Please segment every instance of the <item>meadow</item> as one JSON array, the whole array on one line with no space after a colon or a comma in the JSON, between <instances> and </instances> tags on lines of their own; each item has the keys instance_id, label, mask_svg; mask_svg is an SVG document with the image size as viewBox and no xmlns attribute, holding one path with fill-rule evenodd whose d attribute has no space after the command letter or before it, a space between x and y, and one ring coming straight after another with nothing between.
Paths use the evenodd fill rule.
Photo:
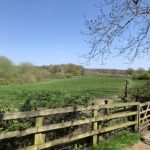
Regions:
<instances>
[{"instance_id":1,"label":"meadow","mask_svg":"<svg viewBox=\"0 0 150 150\"><path fill-rule=\"evenodd\" d=\"M65 103L65 101L64 97L72 96L77 95L84 96L88 96L92 98L92 99L103 98L110 98L116 95L118 96L123 95L124 89L124 82L126 79L125 77L73 77L75 78L61 79L56 79L44 81L38 83L30 84L19 84L1 85L0 88L0 102L1 106L3 105L7 105L9 104L16 107L24 105L25 101L31 97L30 99L36 99L35 96L37 94L46 92L47 98L49 98L49 102L51 103L51 107L54 103L58 103L52 107L55 107L63 106L61 103ZM129 78L130 82L129 86L130 88L138 84L141 84L145 81L141 81L131 80ZM47 94L51 91L53 91L53 94L49 95ZM40 95L42 101L43 97ZM63 101L60 100L63 99Z\"/></svg>"},{"instance_id":2,"label":"meadow","mask_svg":"<svg viewBox=\"0 0 150 150\"><path fill-rule=\"evenodd\" d=\"M52 108L79 105L84 105L90 102L95 99L102 99L107 98L116 100L116 97L121 98L124 94L124 86L125 80L129 80L130 84L129 83L129 88L133 88L133 87L138 85L142 85L145 81L139 80L131 80L130 78L122 77L117 77L87 76L80 77L76 77L63 79L56 79L44 81L32 84L18 84L0 85L0 113L19 111L27 111L36 109L38 107L43 107ZM123 132L113 138L103 141L95 147L91 147L90 150L95 150L99 149L104 150L113 149L120 150L125 147L130 146L139 141L140 137L139 134L136 134L127 132ZM1 122L0 132L8 131L23 130L32 126L34 120L24 120L26 121L20 120L13 120L11 121L5 121ZM18 142L25 144L22 142L14 140L14 144L12 141L10 143L17 145ZM56 120L62 119L58 117ZM68 119L66 115L65 118ZM5 148L5 143L3 143ZM70 119L70 114L69 117ZM7 145L7 140L6 143Z\"/></svg>"}]
</instances>

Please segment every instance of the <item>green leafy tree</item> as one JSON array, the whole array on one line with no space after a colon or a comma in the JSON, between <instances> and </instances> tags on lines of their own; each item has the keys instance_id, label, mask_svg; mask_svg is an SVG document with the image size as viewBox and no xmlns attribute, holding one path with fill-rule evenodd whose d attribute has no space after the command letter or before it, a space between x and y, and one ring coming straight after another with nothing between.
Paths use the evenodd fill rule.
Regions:
<instances>
[{"instance_id":1,"label":"green leafy tree","mask_svg":"<svg viewBox=\"0 0 150 150\"><path fill-rule=\"evenodd\" d=\"M134 71L134 69L130 68L129 67L126 71L127 74L129 75L133 75Z\"/></svg>"},{"instance_id":2,"label":"green leafy tree","mask_svg":"<svg viewBox=\"0 0 150 150\"><path fill-rule=\"evenodd\" d=\"M13 78L16 77L16 66L14 66L12 62L7 58L3 56L0 56L0 80L5 83L6 82L7 82Z\"/></svg>"}]
</instances>

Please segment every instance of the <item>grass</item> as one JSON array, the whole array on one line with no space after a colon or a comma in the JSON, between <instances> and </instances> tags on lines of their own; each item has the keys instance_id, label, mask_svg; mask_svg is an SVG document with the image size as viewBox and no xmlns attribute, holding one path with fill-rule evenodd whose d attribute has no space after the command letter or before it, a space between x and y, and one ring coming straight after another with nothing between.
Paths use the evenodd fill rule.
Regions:
<instances>
[{"instance_id":1,"label":"grass","mask_svg":"<svg viewBox=\"0 0 150 150\"><path fill-rule=\"evenodd\" d=\"M18 84L12 85L6 85L0 86L0 101L1 105L10 103L8 104L16 105L16 107L19 105L23 105L24 101L26 100L26 96L32 93L38 93L42 91L55 91L57 90L63 92L65 96L66 95L78 93L81 95L88 95L95 98L103 98L110 97L114 95L120 95L123 93L124 87L124 82L125 78L121 77L78 77L74 78L66 79L61 79L45 81L33 84L29 84L17 85ZM137 82L133 81L131 82L131 86L135 86L135 84L139 84L140 81ZM57 96L56 99L57 101Z\"/></svg>"},{"instance_id":2,"label":"grass","mask_svg":"<svg viewBox=\"0 0 150 150\"><path fill-rule=\"evenodd\" d=\"M131 133L127 131L123 131L123 132L108 140L101 141L100 144L99 143L96 147L92 147L88 150L122 150L127 147L130 147L136 143L140 140L140 135L137 133Z\"/></svg>"}]
</instances>

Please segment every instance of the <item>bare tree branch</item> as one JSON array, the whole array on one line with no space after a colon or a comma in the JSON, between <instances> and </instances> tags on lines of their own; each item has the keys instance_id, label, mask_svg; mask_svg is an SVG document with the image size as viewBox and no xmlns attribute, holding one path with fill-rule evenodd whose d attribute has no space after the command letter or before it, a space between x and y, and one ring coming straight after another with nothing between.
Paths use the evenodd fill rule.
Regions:
<instances>
[{"instance_id":1,"label":"bare tree branch","mask_svg":"<svg viewBox=\"0 0 150 150\"><path fill-rule=\"evenodd\" d=\"M95 18L91 20L86 19L85 21L86 29L87 29L83 34L87 36L87 40L90 47L90 50L84 57L89 61L97 57L101 57L102 62L109 55L113 53L114 54L122 55L126 57L130 63L131 62L132 62L137 58L144 55L149 55L150 51L150 1L148 0L122 0L120 1L116 0L101 0L96 6L100 11L99 15Z\"/></svg>"}]
</instances>

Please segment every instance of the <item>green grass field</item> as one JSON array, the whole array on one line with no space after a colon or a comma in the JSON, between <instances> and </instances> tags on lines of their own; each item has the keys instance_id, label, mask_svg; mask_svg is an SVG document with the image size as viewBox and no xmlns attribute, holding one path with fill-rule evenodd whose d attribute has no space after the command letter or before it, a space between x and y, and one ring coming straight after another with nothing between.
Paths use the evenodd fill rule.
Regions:
<instances>
[{"instance_id":1,"label":"green grass field","mask_svg":"<svg viewBox=\"0 0 150 150\"><path fill-rule=\"evenodd\" d=\"M124 88L124 84L125 78L121 77L78 77L74 78L66 79L61 79L45 81L33 84L14 85L10 85L0 86L0 101L1 105L6 104L18 105L22 105L24 103L26 96L30 94L35 92L36 93L43 91L55 91L57 90L62 92L66 94L67 95L71 94L80 93L80 95L88 95L94 98L102 98L111 97L115 95L119 95L123 94ZM144 81L131 81L130 87L135 86L136 84L140 84ZM57 96L56 99L57 101Z\"/></svg>"}]
</instances>

